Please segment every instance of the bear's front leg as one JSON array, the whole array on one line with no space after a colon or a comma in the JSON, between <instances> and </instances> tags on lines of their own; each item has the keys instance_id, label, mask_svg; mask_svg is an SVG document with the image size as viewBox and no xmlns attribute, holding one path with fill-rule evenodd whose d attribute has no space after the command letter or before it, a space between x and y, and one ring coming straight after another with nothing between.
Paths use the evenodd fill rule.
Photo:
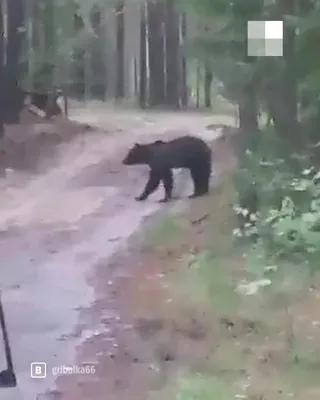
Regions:
<instances>
[{"instance_id":1,"label":"bear's front leg","mask_svg":"<svg viewBox=\"0 0 320 400\"><path fill-rule=\"evenodd\" d=\"M172 196L173 182L173 175L171 170L169 169L162 173L162 177L161 179L163 183L165 191L165 195L164 198L159 201L161 203L165 203L171 200Z\"/></svg>"},{"instance_id":2,"label":"bear's front leg","mask_svg":"<svg viewBox=\"0 0 320 400\"><path fill-rule=\"evenodd\" d=\"M161 176L155 171L151 169L149 177L149 179L144 190L141 195L135 198L138 201L142 201L146 200L148 196L154 192L158 187L160 183L161 179Z\"/></svg>"}]
</instances>

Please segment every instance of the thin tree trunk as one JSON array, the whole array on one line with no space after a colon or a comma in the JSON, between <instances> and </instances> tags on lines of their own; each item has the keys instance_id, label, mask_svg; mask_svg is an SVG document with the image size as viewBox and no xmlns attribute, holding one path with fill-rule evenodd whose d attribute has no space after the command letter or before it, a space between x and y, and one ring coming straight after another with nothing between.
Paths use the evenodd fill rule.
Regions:
<instances>
[{"instance_id":1,"label":"thin tree trunk","mask_svg":"<svg viewBox=\"0 0 320 400\"><path fill-rule=\"evenodd\" d=\"M258 128L257 111L257 107L255 99L254 91L252 85L248 85L243 89L242 97L239 102L239 124L241 129L246 130L257 130Z\"/></svg>"},{"instance_id":2,"label":"thin tree trunk","mask_svg":"<svg viewBox=\"0 0 320 400\"><path fill-rule=\"evenodd\" d=\"M196 108L199 109L200 105L200 64L198 60L197 62L197 67L196 84Z\"/></svg>"},{"instance_id":3,"label":"thin tree trunk","mask_svg":"<svg viewBox=\"0 0 320 400\"><path fill-rule=\"evenodd\" d=\"M141 6L140 32L140 64L139 62L140 67L139 92L139 104L141 108L146 108L146 94L147 72L147 68L146 61L147 63L146 52L146 44L147 46L146 37L146 6L144 2Z\"/></svg>"},{"instance_id":4,"label":"thin tree trunk","mask_svg":"<svg viewBox=\"0 0 320 400\"><path fill-rule=\"evenodd\" d=\"M135 98L137 98L138 92L138 65L136 55L134 58L134 68L133 66L134 70L134 94Z\"/></svg>"},{"instance_id":5,"label":"thin tree trunk","mask_svg":"<svg viewBox=\"0 0 320 400\"><path fill-rule=\"evenodd\" d=\"M63 111L65 116L68 117L68 96L70 92L70 69L71 63L70 65L70 60L63 57L60 62L61 77L61 81L56 82L55 86L62 90L62 96L64 100L64 104ZM58 39L59 47L63 43L66 33L68 37L75 37L75 30L74 25L71 21L73 22L74 14L74 8L72 4L67 6L66 12L63 19L63 28L62 33L58 33ZM54 21L58 18L57 11L60 12L60 8L56 7L55 17Z\"/></svg>"},{"instance_id":6,"label":"thin tree trunk","mask_svg":"<svg viewBox=\"0 0 320 400\"><path fill-rule=\"evenodd\" d=\"M238 108L239 106L239 124L240 130L234 137L234 150L240 163L247 149L256 152L260 137L258 129L257 108L254 84L250 83L245 85L242 92L242 96L239 101ZM238 201L241 207L249 210L250 213L256 213L260 206L260 196L253 181L246 192L240 193Z\"/></svg>"},{"instance_id":7,"label":"thin tree trunk","mask_svg":"<svg viewBox=\"0 0 320 400\"><path fill-rule=\"evenodd\" d=\"M18 123L20 119L20 114L23 104L23 97L22 92L19 87L18 81L21 74L19 66L19 61L22 45L23 31L22 31L24 15L24 0L18 0L14 1L8 1L7 5L8 21L7 45L6 54L5 81L7 105L6 110L6 123Z\"/></svg>"},{"instance_id":8,"label":"thin tree trunk","mask_svg":"<svg viewBox=\"0 0 320 400\"><path fill-rule=\"evenodd\" d=\"M92 59L91 61L92 65L92 74L93 76L92 93L94 97L100 100L104 100L105 89L106 75L106 71L103 48L104 50L105 43L103 39L103 32L102 28L101 23L102 14L100 8L94 7L91 13L91 25L94 32L96 36L91 40L93 41L91 49Z\"/></svg>"},{"instance_id":9,"label":"thin tree trunk","mask_svg":"<svg viewBox=\"0 0 320 400\"><path fill-rule=\"evenodd\" d=\"M259 143L260 138L258 124L258 109L257 104L254 84L251 82L244 86L241 97L238 102L239 122L240 133L238 144L239 142L238 149L239 155L243 154L249 147L251 151L255 151Z\"/></svg>"},{"instance_id":10,"label":"thin tree trunk","mask_svg":"<svg viewBox=\"0 0 320 400\"><path fill-rule=\"evenodd\" d=\"M284 63L277 68L272 74L267 92L267 96L268 110L274 121L276 130L279 136L287 142L288 146L295 150L299 150L303 148L303 141L304 137L300 134L297 113L297 78L296 74L297 68L295 68L296 61L295 48L296 36L294 27L286 26L284 32ZM296 15L295 3L290 0L277 0L277 11L279 16L287 15Z\"/></svg>"},{"instance_id":11,"label":"thin tree trunk","mask_svg":"<svg viewBox=\"0 0 320 400\"><path fill-rule=\"evenodd\" d=\"M205 106L207 108L211 108L211 89L212 81L213 77L211 68L208 62L205 66L204 86Z\"/></svg>"},{"instance_id":12,"label":"thin tree trunk","mask_svg":"<svg viewBox=\"0 0 320 400\"><path fill-rule=\"evenodd\" d=\"M84 100L87 101L91 99L91 89L92 85L91 76L91 59L90 54L88 50L86 50L84 54Z\"/></svg>"},{"instance_id":13,"label":"thin tree trunk","mask_svg":"<svg viewBox=\"0 0 320 400\"><path fill-rule=\"evenodd\" d=\"M164 50L164 42L163 29L162 29L164 21L164 5L163 0L158 0L155 2L147 2L148 26L148 36L149 50L148 54L149 58L150 78L149 87L149 103L150 107L164 105L165 103L165 83Z\"/></svg>"},{"instance_id":14,"label":"thin tree trunk","mask_svg":"<svg viewBox=\"0 0 320 400\"><path fill-rule=\"evenodd\" d=\"M140 43L139 39L140 33L140 8L141 4L137 1L127 0L125 4L125 34L124 65L125 66L124 71L125 78L124 79L125 94L125 98L131 102L135 100L137 102L135 83L135 65L139 52L139 47Z\"/></svg>"},{"instance_id":15,"label":"thin tree trunk","mask_svg":"<svg viewBox=\"0 0 320 400\"><path fill-rule=\"evenodd\" d=\"M297 77L296 68L293 68L295 62L296 42L296 37L295 28L290 26L286 28L285 36L287 36L284 45L285 70L284 73L284 89L285 101L288 102L288 108L290 112L290 118L292 118L294 123L297 124L297 108L298 104L297 97ZM295 2L288 0L282 0L283 6L283 14L296 15Z\"/></svg>"},{"instance_id":16,"label":"thin tree trunk","mask_svg":"<svg viewBox=\"0 0 320 400\"><path fill-rule=\"evenodd\" d=\"M32 40L33 30L34 8L34 0L28 0L26 7L26 13L25 17L26 25L26 43L25 52L27 56L27 60L22 64L24 68L26 68L27 73L26 82L26 90L32 91L33 87L33 55Z\"/></svg>"},{"instance_id":17,"label":"thin tree trunk","mask_svg":"<svg viewBox=\"0 0 320 400\"><path fill-rule=\"evenodd\" d=\"M48 58L47 59L48 61L43 65L44 71L45 69L46 83L44 89L46 91L52 91L56 66L55 58L56 52L55 30L54 11L54 0L43 0L44 9L43 10L42 26L43 32L44 47L44 51Z\"/></svg>"},{"instance_id":18,"label":"thin tree trunk","mask_svg":"<svg viewBox=\"0 0 320 400\"><path fill-rule=\"evenodd\" d=\"M181 54L181 104L183 108L187 108L188 104L188 95L187 72L187 64L185 50L185 46L187 34L187 19L186 14L184 11L181 16L180 22L181 32L180 45L182 49Z\"/></svg>"},{"instance_id":19,"label":"thin tree trunk","mask_svg":"<svg viewBox=\"0 0 320 400\"><path fill-rule=\"evenodd\" d=\"M69 102L68 95L64 90L63 94L64 106L64 113L66 117L68 117L69 111Z\"/></svg>"},{"instance_id":20,"label":"thin tree trunk","mask_svg":"<svg viewBox=\"0 0 320 400\"><path fill-rule=\"evenodd\" d=\"M117 18L110 12L106 11L104 14L105 36L105 47L106 53L105 62L107 73L106 85L105 98L109 100L114 100L116 92L117 66L115 61L117 53Z\"/></svg>"},{"instance_id":21,"label":"thin tree trunk","mask_svg":"<svg viewBox=\"0 0 320 400\"><path fill-rule=\"evenodd\" d=\"M4 124L3 122L5 110L4 108L5 104L4 95L4 28L3 19L2 0L0 0L0 138L3 138L4 134Z\"/></svg>"},{"instance_id":22,"label":"thin tree trunk","mask_svg":"<svg viewBox=\"0 0 320 400\"><path fill-rule=\"evenodd\" d=\"M314 92L313 88L308 85L299 91L300 93L300 109L301 113L307 112L312 106L316 105L318 111L316 115L303 121L303 131L306 137L311 144L319 143L320 135L319 129L320 123L320 105L317 94ZM320 31L308 30L310 31L305 33L305 44L300 51L303 59L304 55L311 54L318 51L320 35ZM313 10L314 5L312 0L299 0L297 5L299 12L299 16L303 18L307 17L309 13ZM309 71L307 65L304 65L301 78L299 79L304 79Z\"/></svg>"},{"instance_id":23,"label":"thin tree trunk","mask_svg":"<svg viewBox=\"0 0 320 400\"><path fill-rule=\"evenodd\" d=\"M179 19L175 4L175 0L165 0L165 25L166 39L165 43L166 75L166 105L172 108L179 108L179 69Z\"/></svg>"},{"instance_id":24,"label":"thin tree trunk","mask_svg":"<svg viewBox=\"0 0 320 400\"><path fill-rule=\"evenodd\" d=\"M124 1L119 0L118 4L116 8L117 32L117 42L116 46L117 50L117 73L116 96L117 99L123 99L125 95L124 75L125 71L124 61L125 39L125 20L124 16L125 8Z\"/></svg>"}]
</instances>

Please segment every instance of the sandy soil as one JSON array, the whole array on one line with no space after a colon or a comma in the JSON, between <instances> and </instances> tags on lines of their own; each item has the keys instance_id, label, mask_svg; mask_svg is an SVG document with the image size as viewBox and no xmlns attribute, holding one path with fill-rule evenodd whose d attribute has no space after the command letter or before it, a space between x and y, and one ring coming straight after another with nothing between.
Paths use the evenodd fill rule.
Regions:
<instances>
[{"instance_id":1,"label":"sandy soil","mask_svg":"<svg viewBox=\"0 0 320 400\"><path fill-rule=\"evenodd\" d=\"M116 294L126 290L127 281L135 282L134 265L129 269L123 258L131 255L128 240L139 228L145 219L163 208L156 200L163 194L159 191L143 203L136 203L133 198L144 186L147 174L146 168L124 168L120 162L128 147L134 142L153 140L157 137L173 137L188 133L213 140L219 133L205 128L212 123L234 124L233 118L212 116L198 113L147 113L124 110L118 111L95 103L94 107L72 109L70 116L76 123L58 120L53 123L34 122L25 115L22 126L9 127L6 138L0 146L1 195L0 208L0 252L1 256L0 277L1 287L19 385L17 389L2 389L1 399L56 399L73 400L90 399L143 399L150 386L150 376L156 372L150 348L121 314L126 308L124 297ZM46 379L33 379L29 376L31 362L45 362L47 366ZM79 366L88 364L94 367L95 373L74 372L65 376L58 368L65 365ZM4 368L5 362L0 350L0 369ZM191 189L187 185L179 194Z\"/></svg>"}]
</instances>

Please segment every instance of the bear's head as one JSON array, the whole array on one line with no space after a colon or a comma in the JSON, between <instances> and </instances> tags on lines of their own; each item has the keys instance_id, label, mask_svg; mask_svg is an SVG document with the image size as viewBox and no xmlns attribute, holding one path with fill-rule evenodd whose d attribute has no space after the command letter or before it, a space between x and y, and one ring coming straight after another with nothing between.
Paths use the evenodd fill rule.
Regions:
<instances>
[{"instance_id":1,"label":"bear's head","mask_svg":"<svg viewBox=\"0 0 320 400\"><path fill-rule=\"evenodd\" d=\"M160 140L147 144L141 144L137 143L128 151L127 155L122 162L122 164L127 165L129 165L148 164L150 157L151 154L154 149L154 146L158 146L164 144L164 142Z\"/></svg>"},{"instance_id":2,"label":"bear's head","mask_svg":"<svg viewBox=\"0 0 320 400\"><path fill-rule=\"evenodd\" d=\"M126 156L122 162L125 165L129 165L146 164L149 158L150 151L149 146L150 145L145 145L137 143L128 151L128 152Z\"/></svg>"}]
</instances>

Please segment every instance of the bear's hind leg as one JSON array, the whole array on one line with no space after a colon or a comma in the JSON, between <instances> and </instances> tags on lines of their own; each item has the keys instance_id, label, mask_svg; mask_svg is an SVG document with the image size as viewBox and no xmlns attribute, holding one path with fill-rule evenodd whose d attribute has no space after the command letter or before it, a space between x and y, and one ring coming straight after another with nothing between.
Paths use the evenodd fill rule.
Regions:
<instances>
[{"instance_id":1,"label":"bear's hind leg","mask_svg":"<svg viewBox=\"0 0 320 400\"><path fill-rule=\"evenodd\" d=\"M205 194L209 193L209 188L211 172L211 163L207 163L204 165L202 177L202 182L201 186Z\"/></svg>"},{"instance_id":2,"label":"bear's hind leg","mask_svg":"<svg viewBox=\"0 0 320 400\"><path fill-rule=\"evenodd\" d=\"M193 198L205 195L209 193L209 183L211 172L211 166L206 163L198 163L194 165L190 169L191 176L194 184L194 192L193 194L189 196L189 198Z\"/></svg>"}]
</instances>

